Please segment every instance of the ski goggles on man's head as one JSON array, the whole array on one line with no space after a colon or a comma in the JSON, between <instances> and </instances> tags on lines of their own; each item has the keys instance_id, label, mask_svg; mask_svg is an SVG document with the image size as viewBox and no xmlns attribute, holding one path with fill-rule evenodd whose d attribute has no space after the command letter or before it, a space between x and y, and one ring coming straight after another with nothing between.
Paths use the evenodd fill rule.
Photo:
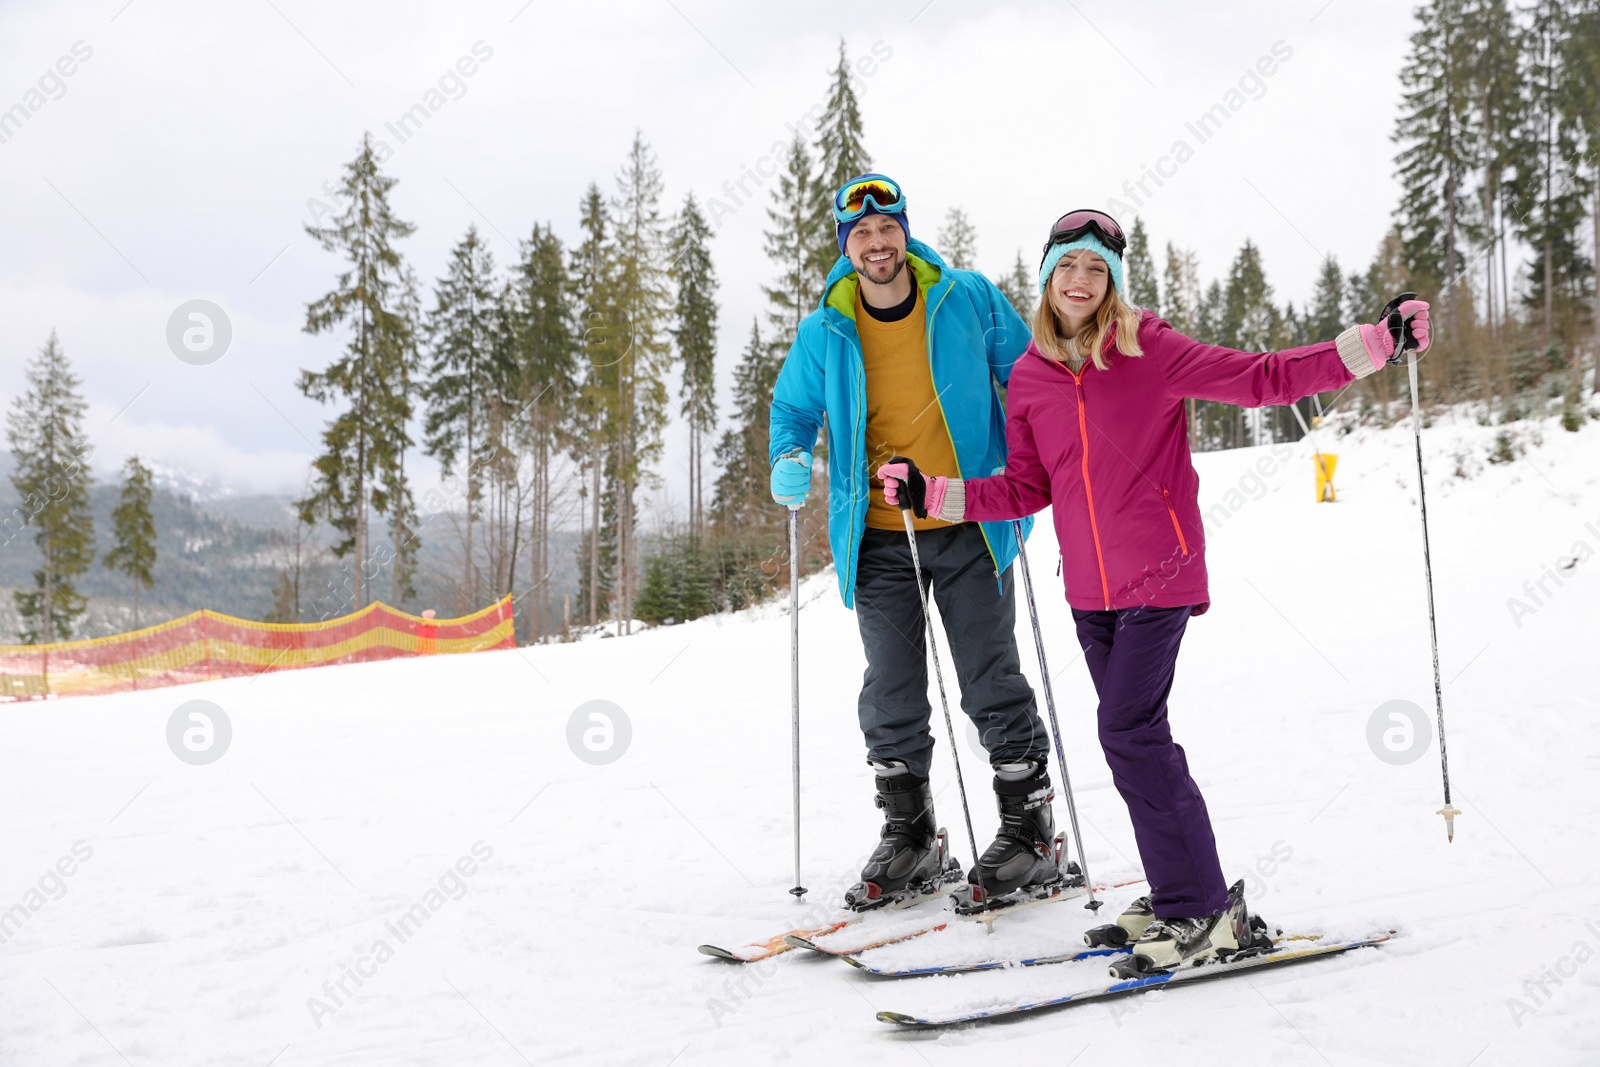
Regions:
<instances>
[{"instance_id":1,"label":"ski goggles on man's head","mask_svg":"<svg viewBox=\"0 0 1600 1067\"><path fill-rule=\"evenodd\" d=\"M1091 231L1111 250L1120 256L1125 250L1126 240L1120 225L1106 213L1091 209L1080 209L1065 214L1055 223L1043 248L1043 256L1048 256L1052 247L1074 241Z\"/></svg>"},{"instance_id":2,"label":"ski goggles on man's head","mask_svg":"<svg viewBox=\"0 0 1600 1067\"><path fill-rule=\"evenodd\" d=\"M874 175L857 179L841 187L835 195L833 203L833 212L836 222L840 224L852 222L862 217L870 208L882 214L898 214L904 212L906 206L904 196L898 184L885 177Z\"/></svg>"}]
</instances>

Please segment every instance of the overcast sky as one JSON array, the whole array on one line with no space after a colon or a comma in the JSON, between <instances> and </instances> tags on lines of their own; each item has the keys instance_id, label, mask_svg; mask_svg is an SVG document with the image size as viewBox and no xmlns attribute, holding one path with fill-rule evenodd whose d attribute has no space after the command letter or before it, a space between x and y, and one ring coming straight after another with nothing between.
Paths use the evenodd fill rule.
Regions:
<instances>
[{"instance_id":1,"label":"overcast sky","mask_svg":"<svg viewBox=\"0 0 1600 1067\"><path fill-rule=\"evenodd\" d=\"M6 0L0 9L0 392L6 408L23 387L22 368L55 329L83 382L97 473L109 479L130 452L245 491L299 491L328 412L295 390L300 368L323 368L343 338L303 334L306 303L328 290L341 263L302 231L367 129L390 143L395 209L419 228L401 247L430 292L452 245L476 222L503 266L535 222L549 221L567 242L576 237L579 196L592 179L608 191L636 129L643 131L663 170L669 210L689 192L723 201L713 252L722 285L718 376L723 396L772 270L760 250L771 181L740 205L727 191L823 99L841 35L853 56L874 58L859 81L867 142L875 164L907 187L913 235L932 240L950 206L961 205L976 224L980 267L994 276L1021 250L1032 266L1051 220L1074 206L1137 207L1159 252L1168 240L1198 251L1204 278L1220 276L1245 237L1260 245L1278 300L1304 301L1324 252L1350 270L1369 262L1397 201L1391 138L1412 17L1397 0L1284 0L961 4L953 0L767 4L672 0L602 4L474 3L121 0L55 6ZM166 342L169 317L189 299L213 300L230 319L233 339L221 360L197 367L176 358ZM684 499L685 432L669 429L657 513ZM403 144L388 128L417 103L438 108Z\"/></svg>"}]
</instances>

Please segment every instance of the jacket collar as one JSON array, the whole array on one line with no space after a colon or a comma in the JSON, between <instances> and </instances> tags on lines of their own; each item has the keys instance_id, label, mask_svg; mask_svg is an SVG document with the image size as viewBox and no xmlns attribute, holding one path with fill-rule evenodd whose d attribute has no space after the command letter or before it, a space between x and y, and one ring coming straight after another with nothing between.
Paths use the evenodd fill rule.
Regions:
<instances>
[{"instance_id":1,"label":"jacket collar","mask_svg":"<svg viewBox=\"0 0 1600 1067\"><path fill-rule=\"evenodd\" d=\"M849 259L841 254L829 273L819 307L833 309L854 322L855 308L859 278ZM931 289L940 282L947 268L944 262L932 248L913 238L907 244L907 268L911 273L926 302Z\"/></svg>"}]
</instances>

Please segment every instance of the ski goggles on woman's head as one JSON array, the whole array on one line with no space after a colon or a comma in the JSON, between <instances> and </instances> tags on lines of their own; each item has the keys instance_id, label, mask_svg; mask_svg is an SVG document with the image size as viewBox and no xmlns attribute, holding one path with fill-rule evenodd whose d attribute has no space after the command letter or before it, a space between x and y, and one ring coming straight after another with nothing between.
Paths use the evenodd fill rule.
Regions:
<instances>
[{"instance_id":1,"label":"ski goggles on woman's head","mask_svg":"<svg viewBox=\"0 0 1600 1067\"><path fill-rule=\"evenodd\" d=\"M882 214L898 214L904 212L906 204L901 188L890 179L879 176L869 176L855 180L841 187L835 195L833 203L833 212L836 222L843 224L858 220L871 208Z\"/></svg>"},{"instance_id":2,"label":"ski goggles on woman's head","mask_svg":"<svg viewBox=\"0 0 1600 1067\"><path fill-rule=\"evenodd\" d=\"M1087 233L1093 232L1107 247L1120 256L1125 250L1126 240L1120 225L1106 213L1091 209L1080 209L1065 214L1055 223L1043 248L1043 255L1047 257L1052 247L1073 241Z\"/></svg>"}]
</instances>

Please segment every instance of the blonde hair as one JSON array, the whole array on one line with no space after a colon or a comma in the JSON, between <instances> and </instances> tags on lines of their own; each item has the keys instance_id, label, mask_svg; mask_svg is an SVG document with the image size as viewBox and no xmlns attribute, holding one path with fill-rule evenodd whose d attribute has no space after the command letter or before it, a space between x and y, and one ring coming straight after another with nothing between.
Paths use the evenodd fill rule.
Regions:
<instances>
[{"instance_id":1,"label":"blonde hair","mask_svg":"<svg viewBox=\"0 0 1600 1067\"><path fill-rule=\"evenodd\" d=\"M1041 352L1051 358L1076 366L1083 364L1085 352L1099 370L1108 369L1102 350L1114 322L1116 326L1115 344L1118 351L1132 357L1142 356L1142 349L1138 340L1138 329L1141 319L1141 309L1122 301L1114 285L1108 285L1106 294L1091 320L1073 336L1064 336L1063 326L1052 304L1051 291L1048 285L1042 294L1033 318L1032 328L1034 343Z\"/></svg>"}]
</instances>

